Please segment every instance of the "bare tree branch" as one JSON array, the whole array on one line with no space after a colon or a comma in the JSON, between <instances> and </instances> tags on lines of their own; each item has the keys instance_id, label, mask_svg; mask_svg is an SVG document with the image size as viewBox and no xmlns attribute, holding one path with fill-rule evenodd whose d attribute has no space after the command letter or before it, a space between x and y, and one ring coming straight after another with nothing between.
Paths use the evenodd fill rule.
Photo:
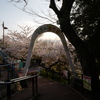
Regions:
<instances>
[{"instance_id":1,"label":"bare tree branch","mask_svg":"<svg viewBox=\"0 0 100 100\"><path fill-rule=\"evenodd\" d=\"M42 11L40 11L44 14L41 15L37 12L33 11L33 9L29 9L25 7L23 8L24 9L20 8L14 4L13 3L14 6L20 10L21 10L30 15L40 17L38 18L45 19L45 23L47 19L47 22L50 22L54 24L55 22L56 24L57 19L55 19L51 16L54 16L49 14L51 14L50 12L48 15ZM43 19L42 21L38 21L34 19L36 18L32 19L37 23L39 24L43 24L43 21L42 23ZM48 10L48 12L49 12L49 11Z\"/></svg>"},{"instance_id":2,"label":"bare tree branch","mask_svg":"<svg viewBox=\"0 0 100 100\"><path fill-rule=\"evenodd\" d=\"M24 8L27 6L28 2L28 0L9 0L12 2L20 3L21 2L25 2L25 4Z\"/></svg>"},{"instance_id":3,"label":"bare tree branch","mask_svg":"<svg viewBox=\"0 0 100 100\"><path fill-rule=\"evenodd\" d=\"M53 23L56 23L54 21L49 18L51 17L41 15L37 13L32 10L28 9L30 11L22 10L25 12L31 15L41 17L39 18L45 19ZM44 15L45 15L45 14L44 13Z\"/></svg>"}]
</instances>

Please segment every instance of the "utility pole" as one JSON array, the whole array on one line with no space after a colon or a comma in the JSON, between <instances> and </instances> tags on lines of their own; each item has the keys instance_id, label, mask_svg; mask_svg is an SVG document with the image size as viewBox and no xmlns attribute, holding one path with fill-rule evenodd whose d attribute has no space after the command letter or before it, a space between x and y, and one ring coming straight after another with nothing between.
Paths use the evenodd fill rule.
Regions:
<instances>
[{"instance_id":1,"label":"utility pole","mask_svg":"<svg viewBox=\"0 0 100 100\"><path fill-rule=\"evenodd\" d=\"M8 28L4 26L4 21L2 25L3 29L3 46L4 44L4 30L7 29L8 29Z\"/></svg>"}]
</instances>

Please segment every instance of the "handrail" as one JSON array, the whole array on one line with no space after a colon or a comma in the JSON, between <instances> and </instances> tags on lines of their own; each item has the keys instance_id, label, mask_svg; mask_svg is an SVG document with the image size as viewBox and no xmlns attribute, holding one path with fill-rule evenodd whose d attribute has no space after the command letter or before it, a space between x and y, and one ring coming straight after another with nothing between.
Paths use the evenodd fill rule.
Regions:
<instances>
[{"instance_id":1,"label":"handrail","mask_svg":"<svg viewBox=\"0 0 100 100\"><path fill-rule=\"evenodd\" d=\"M35 76L29 75L28 76L24 76L22 77L16 78L6 81L0 81L0 85L5 85L15 83L20 81L29 79L30 78L34 78L39 76L37 75L33 75Z\"/></svg>"},{"instance_id":2,"label":"handrail","mask_svg":"<svg viewBox=\"0 0 100 100\"><path fill-rule=\"evenodd\" d=\"M18 77L20 78L11 79L10 82L18 82L24 80L26 80L30 78L38 77L38 75L33 75L35 76L29 75L28 76Z\"/></svg>"},{"instance_id":3,"label":"handrail","mask_svg":"<svg viewBox=\"0 0 100 100\"><path fill-rule=\"evenodd\" d=\"M8 81L9 82L1 81L0 80L0 85L3 85L12 84L12 82Z\"/></svg>"},{"instance_id":4,"label":"handrail","mask_svg":"<svg viewBox=\"0 0 100 100\"><path fill-rule=\"evenodd\" d=\"M37 81L38 75L28 75L28 76L23 76L23 77L15 78L15 79L12 79L7 81L0 81L0 85L7 85L7 90L6 91L7 91L7 100L11 100L11 84L17 83L16 82L20 82L24 80L26 80L31 78L32 79L32 95L34 99L34 97L36 97L38 95L38 81ZM34 78L36 79L34 80ZM34 84L35 81L35 84ZM35 86L34 85L35 85Z\"/></svg>"},{"instance_id":5,"label":"handrail","mask_svg":"<svg viewBox=\"0 0 100 100\"><path fill-rule=\"evenodd\" d=\"M15 63L11 64L0 65L0 67L5 67L6 66L15 65L13 64Z\"/></svg>"}]
</instances>

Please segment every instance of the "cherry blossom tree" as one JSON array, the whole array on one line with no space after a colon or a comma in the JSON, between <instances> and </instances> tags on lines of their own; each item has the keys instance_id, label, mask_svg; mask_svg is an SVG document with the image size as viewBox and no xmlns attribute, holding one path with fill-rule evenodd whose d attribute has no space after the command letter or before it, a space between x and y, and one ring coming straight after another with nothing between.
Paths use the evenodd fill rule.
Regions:
<instances>
[{"instance_id":1,"label":"cherry blossom tree","mask_svg":"<svg viewBox=\"0 0 100 100\"><path fill-rule=\"evenodd\" d=\"M28 51L29 44L31 39L31 35L33 31L33 28L29 26L25 25L27 26L18 26L22 29L21 30L20 32L16 31L9 30L9 32L6 36L5 34L5 46L7 51L11 52L11 56L12 56L16 58L21 58L19 59L25 58Z\"/></svg>"}]
</instances>

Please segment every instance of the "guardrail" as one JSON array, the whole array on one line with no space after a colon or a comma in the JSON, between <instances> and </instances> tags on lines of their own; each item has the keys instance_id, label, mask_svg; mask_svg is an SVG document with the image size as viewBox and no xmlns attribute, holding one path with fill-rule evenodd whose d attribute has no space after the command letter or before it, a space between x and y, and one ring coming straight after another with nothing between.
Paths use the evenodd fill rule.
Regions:
<instances>
[{"instance_id":1,"label":"guardrail","mask_svg":"<svg viewBox=\"0 0 100 100\"><path fill-rule=\"evenodd\" d=\"M28 75L30 76L26 76L13 79L5 81L0 81L0 85L6 85L7 87L7 100L11 100L11 94L12 96L11 91L11 84L12 84L26 80L31 79L32 79L32 98L36 97L38 94L38 79L37 81L38 75Z\"/></svg>"}]
</instances>

